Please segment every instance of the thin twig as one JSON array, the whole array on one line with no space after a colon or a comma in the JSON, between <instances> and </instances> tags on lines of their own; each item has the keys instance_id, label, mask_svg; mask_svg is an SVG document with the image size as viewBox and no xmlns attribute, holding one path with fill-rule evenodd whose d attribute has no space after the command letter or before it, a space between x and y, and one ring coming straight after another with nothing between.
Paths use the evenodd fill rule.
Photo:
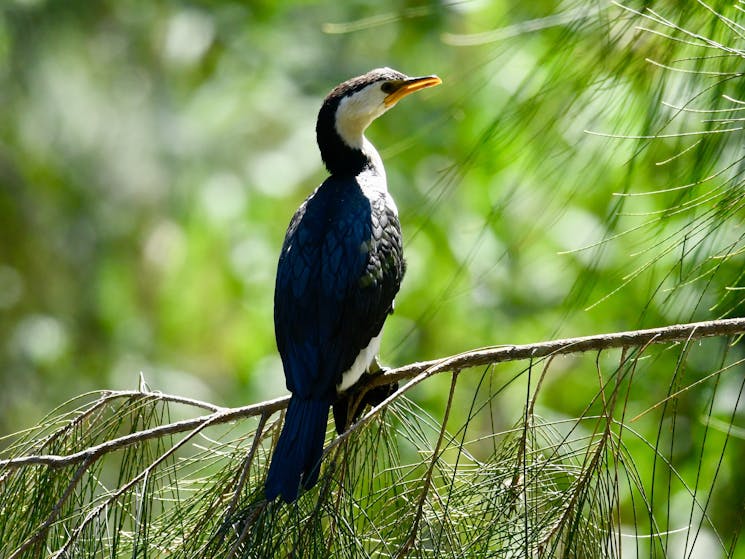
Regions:
<instances>
[{"instance_id":1,"label":"thin twig","mask_svg":"<svg viewBox=\"0 0 745 559\"><path fill-rule=\"evenodd\" d=\"M452 407L457 380L459 371L454 371L452 375L450 390L438 439L432 454L432 458L430 464L423 481L423 487L420 496L415 517L407 539L396 554L397 558L406 556L415 543L427 498L432 482L433 471L440 457L441 449L445 434L449 415Z\"/></svg>"},{"instance_id":2,"label":"thin twig","mask_svg":"<svg viewBox=\"0 0 745 559\"><path fill-rule=\"evenodd\" d=\"M244 464L236 484L233 489L234 493L227 510L225 514L225 521L229 522L241 496L241 492L245 484L249 474L253 459L258 448L259 444L263 437L263 430L268 418L268 414L262 414L255 432L253 442L250 450L244 461Z\"/></svg>"},{"instance_id":3,"label":"thin twig","mask_svg":"<svg viewBox=\"0 0 745 559\"><path fill-rule=\"evenodd\" d=\"M22 556L25 551L46 535L49 528L56 520L64 505L72 493L83 476L88 470L90 466L90 462L85 462L79 466L71 480L45 521L35 530L34 534L21 544L7 559L15 559Z\"/></svg>"}]
</instances>

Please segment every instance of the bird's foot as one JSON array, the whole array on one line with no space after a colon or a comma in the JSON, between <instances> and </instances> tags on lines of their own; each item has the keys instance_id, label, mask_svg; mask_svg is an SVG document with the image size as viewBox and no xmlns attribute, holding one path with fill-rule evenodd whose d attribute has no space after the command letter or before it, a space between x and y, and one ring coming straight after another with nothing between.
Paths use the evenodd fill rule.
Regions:
<instances>
[{"instance_id":1,"label":"bird's foot","mask_svg":"<svg viewBox=\"0 0 745 559\"><path fill-rule=\"evenodd\" d=\"M378 405L398 390L398 382L390 384L375 387L369 390L365 393L359 406L360 412L367 405L374 407ZM358 417L355 417L355 422Z\"/></svg>"},{"instance_id":2,"label":"bird's foot","mask_svg":"<svg viewBox=\"0 0 745 559\"><path fill-rule=\"evenodd\" d=\"M358 407L359 411L353 421L355 421L367 404L372 407L376 406L382 402L398 389L398 382L379 386L370 389L366 391ZM390 369L381 365L376 356L367 370L368 376L375 376L382 375Z\"/></svg>"},{"instance_id":3,"label":"bird's foot","mask_svg":"<svg viewBox=\"0 0 745 559\"><path fill-rule=\"evenodd\" d=\"M351 425L357 421L367 406L375 407L381 403L398 389L398 382L375 387L368 390L360 397L360 392L363 386L367 384L370 376L376 376L384 374L389 368L382 367L376 357L372 362L367 371L357 383L351 387L334 403L333 408L335 422L337 433L341 434Z\"/></svg>"}]
</instances>

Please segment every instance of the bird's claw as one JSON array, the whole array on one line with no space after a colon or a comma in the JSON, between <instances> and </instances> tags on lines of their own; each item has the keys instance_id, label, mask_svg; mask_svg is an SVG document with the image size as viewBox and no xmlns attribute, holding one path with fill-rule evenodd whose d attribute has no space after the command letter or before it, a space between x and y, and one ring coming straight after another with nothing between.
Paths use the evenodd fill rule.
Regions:
<instances>
[{"instance_id":1,"label":"bird's claw","mask_svg":"<svg viewBox=\"0 0 745 559\"><path fill-rule=\"evenodd\" d=\"M398 390L398 382L379 386L370 389L365 392L361 400L357 398L360 386L366 384L370 376L377 376L383 374L390 369L379 364L378 357L374 358L367 371L358 382L347 390L333 405L333 411L337 433L341 434L351 425L357 421L367 406L376 407L391 395ZM349 409L357 404L353 411ZM350 419L350 410L353 412Z\"/></svg>"}]
</instances>

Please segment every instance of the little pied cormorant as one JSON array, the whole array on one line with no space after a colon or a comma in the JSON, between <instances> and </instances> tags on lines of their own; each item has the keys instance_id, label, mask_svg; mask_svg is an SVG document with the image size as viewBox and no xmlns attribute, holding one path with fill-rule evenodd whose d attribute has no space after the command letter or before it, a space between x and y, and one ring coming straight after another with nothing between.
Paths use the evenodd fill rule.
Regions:
<instances>
[{"instance_id":1,"label":"little pied cormorant","mask_svg":"<svg viewBox=\"0 0 745 559\"><path fill-rule=\"evenodd\" d=\"M410 77L389 68L379 68L340 84L327 96L319 113L316 127L317 139L323 161L330 175L302 204L291 219L280 255L275 286L275 334L284 369L287 387L292 394L281 433L273 455L265 486L266 498L271 501L280 494L286 502L295 501L300 487L310 489L318 479L329 408L333 404L337 432L342 433L348 421L344 392L356 383L365 372L374 369L384 322L391 311L405 270L401 233L396 206L387 189L385 171L379 154L363 134L369 124L408 94L442 83L437 76Z\"/></svg>"}]
</instances>

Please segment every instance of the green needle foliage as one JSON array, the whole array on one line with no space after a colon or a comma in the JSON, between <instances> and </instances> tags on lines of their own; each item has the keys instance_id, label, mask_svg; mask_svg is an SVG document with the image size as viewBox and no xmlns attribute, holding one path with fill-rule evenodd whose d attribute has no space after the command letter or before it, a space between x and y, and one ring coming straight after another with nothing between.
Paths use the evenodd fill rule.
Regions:
<instances>
[{"instance_id":1,"label":"green needle foliage","mask_svg":"<svg viewBox=\"0 0 745 559\"><path fill-rule=\"evenodd\" d=\"M443 417L435 418L403 395L338 440L330 436L320 483L293 504L267 503L262 494L269 453L280 427L269 403L228 416L212 406L210 414L175 422L209 405L143 390L138 392L92 394L67 404L30 431L18 435L4 455L26 463L3 462L0 471L1 548L5 557L266 557L270 556L349 557L622 557L629 547L639 556L672 556L707 549L733 557L739 540L709 510L728 474L723 468L742 439L733 430L734 417L715 412L721 386L743 361L733 361L725 344L715 339L677 346L597 353L597 380L586 384L593 397L576 417L542 416L537 410L543 384L554 374L573 375L552 358L539 360L511 376L495 365L450 373L450 390ZM524 414L514 427L499 431L494 421L510 391L523 392ZM719 350L722 365L700 379L686 378L687 362ZM657 390L668 393L648 409L639 409L638 378L652 376ZM451 420L463 390L458 380L470 376L479 377L477 390L466 395L468 410L462 423ZM703 400L702 420L691 426L680 409ZM693 468L683 456L693 453ZM738 403L744 386L739 380ZM608 356L619 362L609 367Z\"/></svg>"}]
</instances>

